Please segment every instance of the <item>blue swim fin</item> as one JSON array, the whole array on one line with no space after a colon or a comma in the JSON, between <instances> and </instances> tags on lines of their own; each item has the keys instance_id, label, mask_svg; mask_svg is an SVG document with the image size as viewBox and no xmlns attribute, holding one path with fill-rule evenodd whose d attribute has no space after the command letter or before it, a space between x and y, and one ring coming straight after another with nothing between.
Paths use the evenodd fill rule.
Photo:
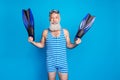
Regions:
<instances>
[{"instance_id":1,"label":"blue swim fin","mask_svg":"<svg viewBox=\"0 0 120 80\"><path fill-rule=\"evenodd\" d=\"M75 41L77 38L82 38L85 33L90 29L96 17L91 15L91 14L88 13L83 19L80 25L77 33L75 37Z\"/></svg>"},{"instance_id":2,"label":"blue swim fin","mask_svg":"<svg viewBox=\"0 0 120 80\"><path fill-rule=\"evenodd\" d=\"M32 12L30 8L26 10L24 8L22 11L22 17L24 25L28 33L28 37L29 36L33 37L33 40L35 40L34 29L34 20Z\"/></svg>"}]
</instances>

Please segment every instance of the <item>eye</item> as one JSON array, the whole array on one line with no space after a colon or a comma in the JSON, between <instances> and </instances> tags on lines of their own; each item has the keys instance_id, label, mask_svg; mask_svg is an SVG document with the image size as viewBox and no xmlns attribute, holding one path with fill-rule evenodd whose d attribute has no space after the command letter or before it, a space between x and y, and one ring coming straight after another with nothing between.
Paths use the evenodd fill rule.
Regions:
<instances>
[{"instance_id":1,"label":"eye","mask_svg":"<svg viewBox=\"0 0 120 80\"><path fill-rule=\"evenodd\" d=\"M55 18L58 19L58 17Z\"/></svg>"},{"instance_id":2,"label":"eye","mask_svg":"<svg viewBox=\"0 0 120 80\"><path fill-rule=\"evenodd\" d=\"M49 18L52 19L53 19L53 17Z\"/></svg>"}]
</instances>

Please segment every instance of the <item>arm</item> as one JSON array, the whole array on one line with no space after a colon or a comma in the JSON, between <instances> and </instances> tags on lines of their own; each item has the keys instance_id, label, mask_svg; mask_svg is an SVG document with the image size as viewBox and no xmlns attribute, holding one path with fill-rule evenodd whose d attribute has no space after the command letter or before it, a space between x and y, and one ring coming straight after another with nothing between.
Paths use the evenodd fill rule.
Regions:
<instances>
[{"instance_id":1,"label":"arm","mask_svg":"<svg viewBox=\"0 0 120 80\"><path fill-rule=\"evenodd\" d=\"M76 43L71 43L69 35L69 32L65 29L64 28L64 33L66 40L67 45L66 43L68 49L69 48L73 48L79 44L80 42L81 44L81 39L79 38L74 42Z\"/></svg>"},{"instance_id":2,"label":"arm","mask_svg":"<svg viewBox=\"0 0 120 80\"><path fill-rule=\"evenodd\" d=\"M42 34L42 37L40 42L36 42L32 40L34 39L31 37L28 38L28 41L37 47L42 48L44 48L45 44L45 42L47 34L47 30L44 30Z\"/></svg>"}]
</instances>

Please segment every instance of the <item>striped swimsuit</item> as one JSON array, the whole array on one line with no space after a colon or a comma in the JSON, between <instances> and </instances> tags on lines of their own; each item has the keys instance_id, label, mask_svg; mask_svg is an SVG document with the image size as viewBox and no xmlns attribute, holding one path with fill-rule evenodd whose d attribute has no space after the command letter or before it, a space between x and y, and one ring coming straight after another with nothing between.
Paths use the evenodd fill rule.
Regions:
<instances>
[{"instance_id":1,"label":"striped swimsuit","mask_svg":"<svg viewBox=\"0 0 120 80\"><path fill-rule=\"evenodd\" d=\"M64 34L63 29L60 30L60 35L57 37L53 37L51 32L48 30L48 32L46 40L46 44L47 58L47 66L48 72L56 72L57 71L63 73L67 73L68 71L67 65L67 61L66 56L67 58L66 53L66 40Z\"/></svg>"}]
</instances>

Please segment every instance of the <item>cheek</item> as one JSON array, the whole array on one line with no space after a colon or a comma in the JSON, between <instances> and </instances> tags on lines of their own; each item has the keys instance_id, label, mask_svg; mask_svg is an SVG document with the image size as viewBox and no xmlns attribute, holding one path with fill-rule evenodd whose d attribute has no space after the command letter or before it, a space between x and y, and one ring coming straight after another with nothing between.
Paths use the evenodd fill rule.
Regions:
<instances>
[{"instance_id":1,"label":"cheek","mask_svg":"<svg viewBox=\"0 0 120 80\"><path fill-rule=\"evenodd\" d=\"M50 19L50 22L53 22L53 19Z\"/></svg>"},{"instance_id":2,"label":"cheek","mask_svg":"<svg viewBox=\"0 0 120 80\"><path fill-rule=\"evenodd\" d=\"M55 20L59 22L61 20L58 18Z\"/></svg>"},{"instance_id":3,"label":"cheek","mask_svg":"<svg viewBox=\"0 0 120 80\"><path fill-rule=\"evenodd\" d=\"M60 17L59 16L58 21L60 21Z\"/></svg>"}]
</instances>

